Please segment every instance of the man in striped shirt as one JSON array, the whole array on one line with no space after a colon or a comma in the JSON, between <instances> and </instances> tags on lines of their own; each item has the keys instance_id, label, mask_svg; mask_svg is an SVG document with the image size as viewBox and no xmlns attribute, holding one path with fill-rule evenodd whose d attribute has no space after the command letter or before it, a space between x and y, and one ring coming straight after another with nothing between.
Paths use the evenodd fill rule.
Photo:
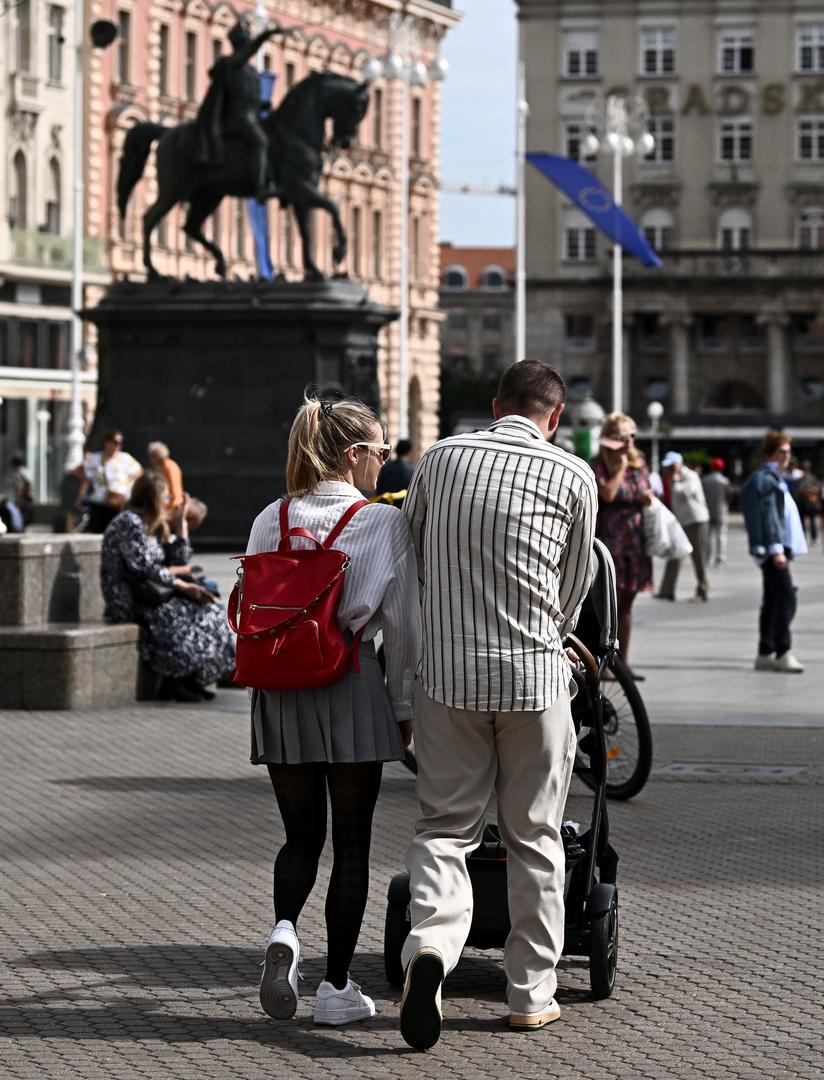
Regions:
<instances>
[{"instance_id":1,"label":"man in striped shirt","mask_svg":"<svg viewBox=\"0 0 824 1080\"><path fill-rule=\"evenodd\" d=\"M511 929L504 955L512 1029L535 1030L558 1018L555 966L562 949L564 926L564 851L559 831L577 745L570 710L571 672L561 639L573 628L589 584L598 489L588 464L549 443L562 413L566 387L560 375L543 362L527 359L504 373L493 406L495 421L488 430L446 438L428 450L417 466L404 507L415 546L422 591L424 644L414 708L415 749L418 762L417 791L422 813L407 858L411 879L411 932L402 953L407 972L401 1011L401 1031L408 1044L422 1049L434 1045L440 1034L440 983L458 962L472 919L472 890L464 860L481 840L487 806L494 791L497 797L498 820L507 851Z\"/></svg>"}]
</instances>

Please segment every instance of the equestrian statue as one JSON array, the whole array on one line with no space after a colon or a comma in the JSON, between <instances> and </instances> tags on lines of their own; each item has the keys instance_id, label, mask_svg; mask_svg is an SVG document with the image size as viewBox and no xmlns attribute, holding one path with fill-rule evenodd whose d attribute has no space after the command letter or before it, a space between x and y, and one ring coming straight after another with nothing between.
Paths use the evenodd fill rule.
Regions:
<instances>
[{"instance_id":1,"label":"equestrian statue","mask_svg":"<svg viewBox=\"0 0 824 1080\"><path fill-rule=\"evenodd\" d=\"M253 38L246 23L241 20L229 33L233 54L221 57L209 71L211 84L195 120L169 128L153 122L138 123L128 133L120 163L117 187L119 212L124 217L131 192L141 178L153 143L157 140L156 159L159 197L143 216L143 261L150 281L160 278L151 258L151 239L154 229L177 203L189 203L183 232L214 255L216 274L226 277L226 262L220 247L204 235L202 226L226 195L263 201L276 196L284 209L294 208L302 243L304 273L307 280L322 280L324 276L312 258L312 209L327 210L334 227L333 262L336 268L346 255L347 239L337 204L318 190L323 166L322 152L327 118L332 120L331 146L349 148L370 103L368 84L328 72L311 74L289 90L279 107L262 117L258 73L248 62L269 37L287 32L271 26Z\"/></svg>"}]
</instances>

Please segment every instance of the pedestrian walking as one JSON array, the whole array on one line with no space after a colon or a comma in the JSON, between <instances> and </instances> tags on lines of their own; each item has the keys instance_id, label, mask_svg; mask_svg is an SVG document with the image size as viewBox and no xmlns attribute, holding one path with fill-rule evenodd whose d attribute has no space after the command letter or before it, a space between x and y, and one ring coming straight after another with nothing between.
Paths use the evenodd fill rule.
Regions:
<instances>
[{"instance_id":1,"label":"pedestrian walking","mask_svg":"<svg viewBox=\"0 0 824 1080\"><path fill-rule=\"evenodd\" d=\"M683 528L692 546L692 559L696 582L696 592L689 602L707 602L709 594L709 584L706 569L706 558L709 515L701 479L697 473L685 465L681 454L675 451L668 451L661 463L662 477L664 488L664 500ZM674 601L677 581L682 559L669 559L656 598Z\"/></svg>"},{"instance_id":2,"label":"pedestrian walking","mask_svg":"<svg viewBox=\"0 0 824 1080\"><path fill-rule=\"evenodd\" d=\"M24 529L32 522L34 504L32 475L26 465L26 461L22 454L14 454L11 460L11 465L6 482L7 495L19 510ZM45 496L41 494L41 500Z\"/></svg>"},{"instance_id":3,"label":"pedestrian walking","mask_svg":"<svg viewBox=\"0 0 824 1080\"><path fill-rule=\"evenodd\" d=\"M376 485L376 495L402 492L406 490L413 473L413 467L410 460L412 449L412 442L407 439L400 439L395 448L395 458L388 462L381 468Z\"/></svg>"},{"instance_id":4,"label":"pedestrian walking","mask_svg":"<svg viewBox=\"0 0 824 1080\"><path fill-rule=\"evenodd\" d=\"M727 561L727 543L729 508L731 493L731 483L724 473L725 463L722 458L713 458L711 464L711 471L702 477L702 485L709 515L708 542L707 559L712 566L722 566Z\"/></svg>"},{"instance_id":5,"label":"pedestrian walking","mask_svg":"<svg viewBox=\"0 0 824 1080\"><path fill-rule=\"evenodd\" d=\"M184 501L184 488L182 471L178 463L171 458L169 447L161 441L155 441L148 444L147 451L148 460L152 469L163 477L166 483L168 492L168 510L176 510Z\"/></svg>"},{"instance_id":6,"label":"pedestrian walking","mask_svg":"<svg viewBox=\"0 0 824 1080\"><path fill-rule=\"evenodd\" d=\"M767 431L762 448L764 463L747 478L739 494L747 531L750 553L761 568L763 588L759 620L758 651L754 666L755 670L785 673L802 673L805 667L792 653L791 624L797 610L797 591L792 579L790 564L793 559L808 552L797 504L789 494L785 476L791 457L791 439L781 431Z\"/></svg>"},{"instance_id":7,"label":"pedestrian walking","mask_svg":"<svg viewBox=\"0 0 824 1080\"><path fill-rule=\"evenodd\" d=\"M294 690L254 690L252 696L252 763L267 766L287 838L274 865L274 903L276 924L267 942L259 997L264 1010L275 1019L289 1019L297 1009L298 920L314 884L326 836L327 794L331 809L334 862L326 898L327 956L325 977L318 987L313 1020L320 1025L340 1025L374 1016L374 1003L349 976L367 899L372 821L385 761L401 760L411 737L412 696L420 643L420 618L415 560L406 519L400 511L387 505L369 504L356 511L333 544L350 557L337 610L338 625L352 640L362 633L358 650L359 667L329 686ZM290 433L286 475L288 498L285 514L289 530L306 530L323 542L362 498L361 491L371 491L389 451L382 426L372 410L356 399L330 402L307 398L297 413ZM280 545L283 498L264 509L253 524L246 554L274 551ZM386 682L377 659L373 637L382 629L386 662ZM292 545L308 546L307 540L292 539Z\"/></svg>"},{"instance_id":8,"label":"pedestrian walking","mask_svg":"<svg viewBox=\"0 0 824 1080\"><path fill-rule=\"evenodd\" d=\"M598 511L596 535L608 548L615 564L617 593L618 639L622 657L628 663L633 604L639 592L651 590L653 578L652 559L644 549L643 508L651 504L653 492L652 480L642 456L635 446L636 426L631 417L621 413L613 413L605 417L602 426L598 454L593 463L593 470L598 487ZM643 675L633 671L635 680L643 680Z\"/></svg>"},{"instance_id":9,"label":"pedestrian walking","mask_svg":"<svg viewBox=\"0 0 824 1080\"><path fill-rule=\"evenodd\" d=\"M805 461L802 467L802 475L797 481L793 490L793 495L798 506L801 522L806 536L812 544L816 543L818 536L818 521L822 506L821 500L822 488L821 480L813 473L811 462Z\"/></svg>"},{"instance_id":10,"label":"pedestrian walking","mask_svg":"<svg viewBox=\"0 0 824 1080\"><path fill-rule=\"evenodd\" d=\"M417 790L421 813L407 857L411 892L411 931L401 954L407 974L400 1012L401 1035L409 1045L424 1050L439 1039L441 984L458 962L471 924L473 898L465 857L481 840L488 801L496 793L499 824L508 855L508 898L512 928L503 954L512 1029L533 1031L559 1018L555 970L564 936L564 849L559 831L577 743L570 710L571 671L561 640L573 628L590 582L597 493L591 469L583 461L546 441L555 433L566 396L562 377L545 363L528 360L513 365L503 374L493 406L495 421L488 430L446 438L428 450L417 466L405 504L422 583L423 652L415 698L415 748L418 765Z\"/></svg>"},{"instance_id":11,"label":"pedestrian walking","mask_svg":"<svg viewBox=\"0 0 824 1080\"><path fill-rule=\"evenodd\" d=\"M130 496L134 482L142 474L142 468L135 458L123 449L124 440L123 433L118 429L110 429L104 433L102 451L87 454L83 464L77 469L77 475L83 479L77 497L77 508L85 507L88 512L87 532L102 534L113 518L123 510Z\"/></svg>"}]
</instances>

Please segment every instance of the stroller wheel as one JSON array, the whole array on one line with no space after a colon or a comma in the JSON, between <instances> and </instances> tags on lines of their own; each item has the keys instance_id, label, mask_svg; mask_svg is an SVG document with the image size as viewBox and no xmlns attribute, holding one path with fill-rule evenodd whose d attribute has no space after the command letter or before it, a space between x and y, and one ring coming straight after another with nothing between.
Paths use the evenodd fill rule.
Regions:
<instances>
[{"instance_id":1,"label":"stroller wheel","mask_svg":"<svg viewBox=\"0 0 824 1080\"><path fill-rule=\"evenodd\" d=\"M608 998L614 990L617 970L618 942L618 913L617 898L613 897L608 910L593 917L590 932L590 981L593 998L599 1000Z\"/></svg>"},{"instance_id":2,"label":"stroller wheel","mask_svg":"<svg viewBox=\"0 0 824 1080\"><path fill-rule=\"evenodd\" d=\"M410 930L409 911L408 904L400 904L390 901L387 906L384 939L384 964L386 978L390 985L399 989L404 986L404 973L401 958L402 949Z\"/></svg>"}]
</instances>

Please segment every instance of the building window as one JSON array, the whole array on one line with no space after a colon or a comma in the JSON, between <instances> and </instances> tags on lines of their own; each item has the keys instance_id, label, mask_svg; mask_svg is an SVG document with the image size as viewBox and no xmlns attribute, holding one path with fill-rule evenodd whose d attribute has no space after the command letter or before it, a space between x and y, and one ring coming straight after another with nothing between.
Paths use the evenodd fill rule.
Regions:
<instances>
[{"instance_id":1,"label":"building window","mask_svg":"<svg viewBox=\"0 0 824 1080\"><path fill-rule=\"evenodd\" d=\"M421 221L419 216L415 215L411 218L410 225L410 276L413 281L418 281L421 276Z\"/></svg>"},{"instance_id":2,"label":"building window","mask_svg":"<svg viewBox=\"0 0 824 1080\"><path fill-rule=\"evenodd\" d=\"M745 352L753 352L762 351L764 346L764 336L763 327L759 325L755 316L745 315L739 319L739 339L740 349Z\"/></svg>"},{"instance_id":3,"label":"building window","mask_svg":"<svg viewBox=\"0 0 824 1080\"><path fill-rule=\"evenodd\" d=\"M797 126L797 159L801 162L813 162L818 163L824 161L824 118L817 117L799 119Z\"/></svg>"},{"instance_id":4,"label":"building window","mask_svg":"<svg viewBox=\"0 0 824 1080\"><path fill-rule=\"evenodd\" d=\"M48 82L58 84L62 83L62 67L64 36L63 38L64 10L61 6L50 5L48 11Z\"/></svg>"},{"instance_id":5,"label":"building window","mask_svg":"<svg viewBox=\"0 0 824 1080\"><path fill-rule=\"evenodd\" d=\"M799 27L796 34L796 70L801 73L819 73L824 72L824 24Z\"/></svg>"},{"instance_id":6,"label":"building window","mask_svg":"<svg viewBox=\"0 0 824 1080\"><path fill-rule=\"evenodd\" d=\"M27 209L27 166L25 157L22 151L18 151L15 155L13 161L11 179L11 190L9 198L9 226L13 229L26 229L28 216Z\"/></svg>"},{"instance_id":7,"label":"building window","mask_svg":"<svg viewBox=\"0 0 824 1080\"><path fill-rule=\"evenodd\" d=\"M723 351L725 345L726 331L726 322L722 317L714 315L701 315L698 319L698 346L701 351L710 352L716 352Z\"/></svg>"},{"instance_id":8,"label":"building window","mask_svg":"<svg viewBox=\"0 0 824 1080\"><path fill-rule=\"evenodd\" d=\"M383 261L383 216L381 210L374 210L372 214L372 271L374 279L379 280L382 278Z\"/></svg>"},{"instance_id":9,"label":"building window","mask_svg":"<svg viewBox=\"0 0 824 1080\"><path fill-rule=\"evenodd\" d=\"M564 61L563 68L565 76L572 78L592 78L598 76L599 66L598 35L596 31L569 31L564 36Z\"/></svg>"},{"instance_id":10,"label":"building window","mask_svg":"<svg viewBox=\"0 0 824 1080\"><path fill-rule=\"evenodd\" d=\"M169 92L169 63L170 41L170 27L166 24L161 24L159 28L159 73L158 77L159 91L160 95L164 96L168 96Z\"/></svg>"},{"instance_id":11,"label":"building window","mask_svg":"<svg viewBox=\"0 0 824 1080\"><path fill-rule=\"evenodd\" d=\"M197 96L197 35L193 32L186 32L185 39L185 62L184 75L185 97L187 101L194 102Z\"/></svg>"},{"instance_id":12,"label":"building window","mask_svg":"<svg viewBox=\"0 0 824 1080\"><path fill-rule=\"evenodd\" d=\"M457 330L462 331L467 329L468 321L466 313L462 311L451 311L447 317L447 327L451 330Z\"/></svg>"},{"instance_id":13,"label":"building window","mask_svg":"<svg viewBox=\"0 0 824 1080\"><path fill-rule=\"evenodd\" d=\"M799 351L807 352L824 350L824 322L815 314L792 315L792 339L793 347Z\"/></svg>"},{"instance_id":14,"label":"building window","mask_svg":"<svg viewBox=\"0 0 824 1080\"><path fill-rule=\"evenodd\" d=\"M720 74L752 74L755 69L755 55L754 34L748 30L729 30L721 33L719 40L719 46L718 69Z\"/></svg>"},{"instance_id":15,"label":"building window","mask_svg":"<svg viewBox=\"0 0 824 1080\"><path fill-rule=\"evenodd\" d=\"M752 161L753 153L753 125L751 119L747 118L723 119L719 125L719 131L718 154L720 162L733 163L748 163Z\"/></svg>"},{"instance_id":16,"label":"building window","mask_svg":"<svg viewBox=\"0 0 824 1080\"><path fill-rule=\"evenodd\" d=\"M645 162L656 163L670 163L674 161L676 149L676 135L675 118L657 116L648 118L647 126L655 141L653 148L644 158Z\"/></svg>"},{"instance_id":17,"label":"building window","mask_svg":"<svg viewBox=\"0 0 824 1080\"><path fill-rule=\"evenodd\" d=\"M413 156L417 158L422 158L422 100L416 96L412 101L411 151Z\"/></svg>"},{"instance_id":18,"label":"building window","mask_svg":"<svg viewBox=\"0 0 824 1080\"><path fill-rule=\"evenodd\" d=\"M564 242L563 257L566 261L575 262L590 262L596 258L596 230L588 218L581 212L577 210L570 210L565 213L564 220Z\"/></svg>"},{"instance_id":19,"label":"building window","mask_svg":"<svg viewBox=\"0 0 824 1080\"><path fill-rule=\"evenodd\" d=\"M480 283L481 288L487 291L504 291L508 288L507 276L505 272L501 267L495 266L490 266L485 268L481 275Z\"/></svg>"},{"instance_id":20,"label":"building window","mask_svg":"<svg viewBox=\"0 0 824 1080\"><path fill-rule=\"evenodd\" d=\"M674 236L674 219L672 213L664 208L654 208L644 213L641 219L641 228L647 241L656 252L672 248Z\"/></svg>"},{"instance_id":21,"label":"building window","mask_svg":"<svg viewBox=\"0 0 824 1080\"><path fill-rule=\"evenodd\" d=\"M16 55L18 71L28 73L31 69L32 38L31 27L31 0L21 0L16 6ZM4 10L9 10L15 5L9 4Z\"/></svg>"},{"instance_id":22,"label":"building window","mask_svg":"<svg viewBox=\"0 0 824 1080\"><path fill-rule=\"evenodd\" d=\"M48 171L48 193L45 207L46 215L44 226L44 232L59 236L61 229L61 179L60 166L56 159L52 159L49 164Z\"/></svg>"},{"instance_id":23,"label":"building window","mask_svg":"<svg viewBox=\"0 0 824 1080\"><path fill-rule=\"evenodd\" d=\"M749 249L751 243L752 221L750 213L746 210L738 208L730 208L723 211L719 217L717 242L719 250L728 251L740 251Z\"/></svg>"},{"instance_id":24,"label":"building window","mask_svg":"<svg viewBox=\"0 0 824 1080\"><path fill-rule=\"evenodd\" d=\"M69 360L69 324L53 321L49 321L46 325L47 331L47 347L46 366L55 369L68 369L70 365Z\"/></svg>"},{"instance_id":25,"label":"building window","mask_svg":"<svg viewBox=\"0 0 824 1080\"><path fill-rule=\"evenodd\" d=\"M492 332L500 332L502 325L501 315L496 312L483 312L481 319L481 324L482 330Z\"/></svg>"},{"instance_id":26,"label":"building window","mask_svg":"<svg viewBox=\"0 0 824 1080\"><path fill-rule=\"evenodd\" d=\"M641 313L637 318L640 349L645 352L658 352L666 350L667 344L660 317L657 313Z\"/></svg>"},{"instance_id":27,"label":"building window","mask_svg":"<svg viewBox=\"0 0 824 1080\"><path fill-rule=\"evenodd\" d=\"M593 316L586 314L564 314L564 344L566 349L580 351L592 351L595 346L595 326Z\"/></svg>"},{"instance_id":28,"label":"building window","mask_svg":"<svg viewBox=\"0 0 824 1080\"><path fill-rule=\"evenodd\" d=\"M806 250L824 250L824 208L812 208L801 211L796 221L796 243L799 248Z\"/></svg>"},{"instance_id":29,"label":"building window","mask_svg":"<svg viewBox=\"0 0 824 1080\"><path fill-rule=\"evenodd\" d=\"M641 55L640 72L645 75L666 75L675 73L675 61L676 37L675 30L671 28L647 28L641 30Z\"/></svg>"},{"instance_id":30,"label":"building window","mask_svg":"<svg viewBox=\"0 0 824 1080\"><path fill-rule=\"evenodd\" d=\"M485 351L482 356L482 370L484 374L492 375L496 373L500 370L502 365L501 354L496 351Z\"/></svg>"},{"instance_id":31,"label":"building window","mask_svg":"<svg viewBox=\"0 0 824 1080\"><path fill-rule=\"evenodd\" d=\"M468 289L468 275L466 269L462 266L450 266L444 271L442 279L442 286L445 290L458 291L464 291Z\"/></svg>"},{"instance_id":32,"label":"building window","mask_svg":"<svg viewBox=\"0 0 824 1080\"><path fill-rule=\"evenodd\" d=\"M383 113L384 94L382 89L378 88L374 88L372 98L372 143L374 147L380 149L383 145L383 128L384 124Z\"/></svg>"},{"instance_id":33,"label":"building window","mask_svg":"<svg viewBox=\"0 0 824 1080\"><path fill-rule=\"evenodd\" d=\"M356 278L361 278L362 234L362 209L358 206L352 207L351 230L350 263L352 273Z\"/></svg>"},{"instance_id":34,"label":"building window","mask_svg":"<svg viewBox=\"0 0 824 1080\"><path fill-rule=\"evenodd\" d=\"M292 89L296 81L296 68L295 64L291 62L286 62L284 70L284 79L285 87L287 92Z\"/></svg>"},{"instance_id":35,"label":"building window","mask_svg":"<svg viewBox=\"0 0 824 1080\"><path fill-rule=\"evenodd\" d=\"M575 121L565 123L564 152L567 157L577 161L594 161L597 157L597 153L586 153L584 149L584 141L591 130L585 123Z\"/></svg>"},{"instance_id":36,"label":"building window","mask_svg":"<svg viewBox=\"0 0 824 1080\"><path fill-rule=\"evenodd\" d=\"M39 362L39 351L38 344L40 324L34 321L20 320L18 324L18 345L19 349L18 360L19 367L36 368L42 366Z\"/></svg>"},{"instance_id":37,"label":"building window","mask_svg":"<svg viewBox=\"0 0 824 1080\"><path fill-rule=\"evenodd\" d=\"M235 257L242 260L246 258L246 208L244 199L235 199Z\"/></svg>"},{"instance_id":38,"label":"building window","mask_svg":"<svg viewBox=\"0 0 824 1080\"><path fill-rule=\"evenodd\" d=\"M120 10L118 14L117 79L120 84L130 85L130 58L131 16L129 12Z\"/></svg>"},{"instance_id":39,"label":"building window","mask_svg":"<svg viewBox=\"0 0 824 1080\"><path fill-rule=\"evenodd\" d=\"M213 39L212 44L212 67L219 61L223 54L223 43L221 39Z\"/></svg>"}]
</instances>

